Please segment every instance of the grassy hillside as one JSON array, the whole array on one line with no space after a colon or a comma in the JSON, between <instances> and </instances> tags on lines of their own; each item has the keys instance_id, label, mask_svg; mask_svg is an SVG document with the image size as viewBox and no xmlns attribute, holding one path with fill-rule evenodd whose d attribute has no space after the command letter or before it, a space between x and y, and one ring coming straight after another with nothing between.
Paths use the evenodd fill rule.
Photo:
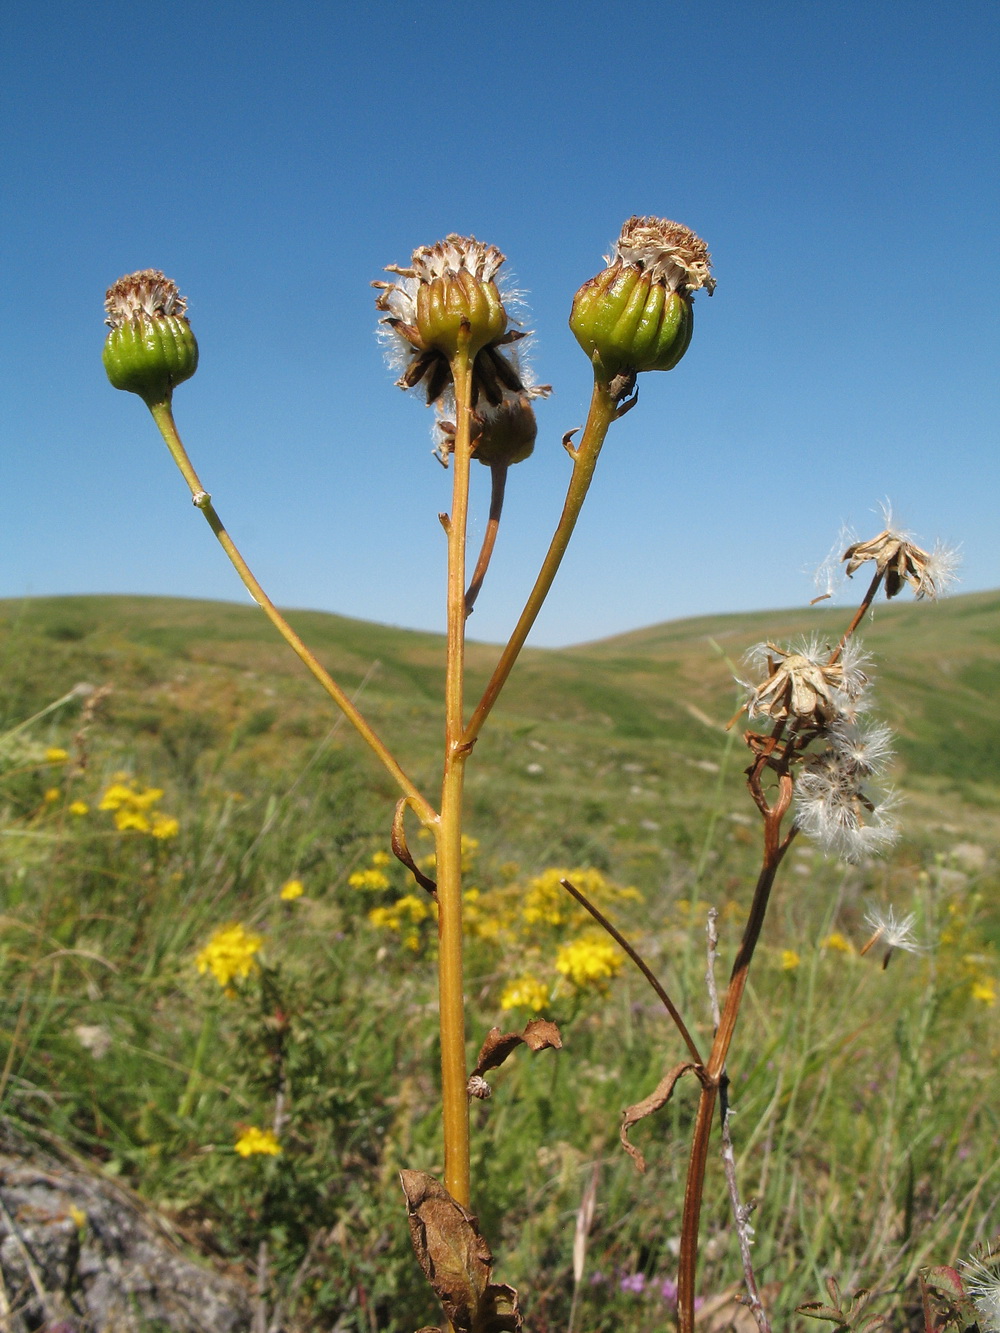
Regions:
<instances>
[{"instance_id":1,"label":"grassy hillside","mask_svg":"<svg viewBox=\"0 0 1000 1333\"><path fill-rule=\"evenodd\" d=\"M255 607L160 598L74 597L0 603L0 888L3 894L0 1089L6 1113L31 1130L57 1135L129 1179L210 1252L249 1266L262 1236L271 1244L274 1292L293 1297L288 1328L408 1332L435 1316L415 1275L393 1177L399 1166L438 1171L432 920L385 852L395 791ZM903 839L887 860L845 869L800 840L785 864L731 1063L743 1188L759 1198L757 1259L779 1329L816 1327L791 1313L798 1302L822 1298L824 1276L876 1287L892 1328L915 1328L915 1274L921 1263L954 1261L1000 1225L997 1189L1000 775L1000 592L880 606L862 637L876 660L877 712L898 730ZM555 947L582 922L512 926L520 903L549 893L553 868L578 871L664 976L700 1040L708 1034L702 931L707 904L720 908L724 961L737 943L759 854L759 825L741 777L745 761L732 668L751 644L815 634L832 644L850 612L824 608L684 620L560 651L527 651L477 746L469 774L469 1054L492 1023L519 1024L534 1011L501 1009L506 985L527 973L551 978ZM496 1097L475 1107L476 1208L501 1261L500 1278L525 1287L533 1333L566 1328L575 1209L595 1161L602 1163L598 1210L577 1328L633 1333L670 1328L670 1287L692 1094L634 1133L650 1162L640 1178L616 1143L621 1106L646 1095L677 1056L676 1042L641 979L624 968L608 985L577 990L557 982L545 1012L563 1025L565 1051L514 1059L496 1076ZM438 775L443 639L310 611L288 617L433 797ZM923 953L894 957L888 972L858 954L870 905L916 913ZM260 966L224 988L194 964L213 932L234 921L261 937ZM720 1179L710 1179L703 1289L721 1295L740 1272ZM242 1126L270 1124L279 1069L290 1107L281 1156L241 1158L232 1148ZM122 826L107 797L116 785L160 819L160 833ZM470 645L470 697L486 678L497 649ZM97 690L66 699L81 681Z\"/></svg>"}]
</instances>

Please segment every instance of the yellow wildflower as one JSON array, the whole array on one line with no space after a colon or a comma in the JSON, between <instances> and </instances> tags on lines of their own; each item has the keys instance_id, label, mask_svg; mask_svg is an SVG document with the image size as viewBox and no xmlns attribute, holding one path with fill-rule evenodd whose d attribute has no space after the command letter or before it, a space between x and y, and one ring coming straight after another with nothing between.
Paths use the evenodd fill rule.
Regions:
<instances>
[{"instance_id":1,"label":"yellow wildflower","mask_svg":"<svg viewBox=\"0 0 1000 1333\"><path fill-rule=\"evenodd\" d=\"M591 985L601 986L622 968L622 955L616 947L606 940L585 936L560 947L555 964L557 971L568 977L573 984L581 988Z\"/></svg>"},{"instance_id":2,"label":"yellow wildflower","mask_svg":"<svg viewBox=\"0 0 1000 1333\"><path fill-rule=\"evenodd\" d=\"M245 979L256 965L255 955L263 945L263 937L247 933L240 923L232 923L217 930L206 945L197 955L195 961L199 973L203 974L210 971L221 986L227 988L234 978Z\"/></svg>"},{"instance_id":3,"label":"yellow wildflower","mask_svg":"<svg viewBox=\"0 0 1000 1333\"><path fill-rule=\"evenodd\" d=\"M304 894L304 887L300 880L295 879L291 879L284 884L279 893L280 898L285 901L293 901Z\"/></svg>"},{"instance_id":4,"label":"yellow wildflower","mask_svg":"<svg viewBox=\"0 0 1000 1333\"><path fill-rule=\"evenodd\" d=\"M506 984L500 999L501 1008L506 1011L517 1007L529 1008L536 1012L540 1011L548 1004L550 996L549 986L531 975L527 975Z\"/></svg>"},{"instance_id":5,"label":"yellow wildflower","mask_svg":"<svg viewBox=\"0 0 1000 1333\"><path fill-rule=\"evenodd\" d=\"M383 850L378 850L371 856L371 865L377 869L381 869L391 864L392 856Z\"/></svg>"},{"instance_id":6,"label":"yellow wildflower","mask_svg":"<svg viewBox=\"0 0 1000 1333\"><path fill-rule=\"evenodd\" d=\"M383 871L376 868L371 868L353 872L348 878L348 883L351 887L371 891L382 891L390 888L390 881Z\"/></svg>"},{"instance_id":7,"label":"yellow wildflower","mask_svg":"<svg viewBox=\"0 0 1000 1333\"><path fill-rule=\"evenodd\" d=\"M785 949L781 955L781 966L784 971L794 971L800 964L801 960L799 954L793 950Z\"/></svg>"},{"instance_id":8,"label":"yellow wildflower","mask_svg":"<svg viewBox=\"0 0 1000 1333\"><path fill-rule=\"evenodd\" d=\"M971 994L974 999L991 1007L996 1005L998 996L996 980L987 977L973 982Z\"/></svg>"},{"instance_id":9,"label":"yellow wildflower","mask_svg":"<svg viewBox=\"0 0 1000 1333\"><path fill-rule=\"evenodd\" d=\"M162 840L167 840L177 836L179 829L179 822L175 817L167 816L159 812L154 812L151 819L150 831L153 837Z\"/></svg>"},{"instance_id":10,"label":"yellow wildflower","mask_svg":"<svg viewBox=\"0 0 1000 1333\"><path fill-rule=\"evenodd\" d=\"M61 797L62 794L59 788L51 788L46 790L43 797L44 803L51 804L57 802Z\"/></svg>"},{"instance_id":11,"label":"yellow wildflower","mask_svg":"<svg viewBox=\"0 0 1000 1333\"><path fill-rule=\"evenodd\" d=\"M76 816L83 816L89 813L89 807L87 803L81 800L75 800L68 807L70 813Z\"/></svg>"},{"instance_id":12,"label":"yellow wildflower","mask_svg":"<svg viewBox=\"0 0 1000 1333\"><path fill-rule=\"evenodd\" d=\"M434 915L437 907L430 898L409 894L399 899L390 907L377 907L369 911L368 918L371 924L377 928L385 928L400 934L406 926L407 932L403 941L406 947L416 950L419 946L419 938L413 928Z\"/></svg>"},{"instance_id":13,"label":"yellow wildflower","mask_svg":"<svg viewBox=\"0 0 1000 1333\"><path fill-rule=\"evenodd\" d=\"M279 1155L282 1151L280 1143L272 1130L263 1130L252 1126L247 1128L241 1133L234 1146L236 1153L244 1157L258 1154L271 1155Z\"/></svg>"},{"instance_id":14,"label":"yellow wildflower","mask_svg":"<svg viewBox=\"0 0 1000 1333\"><path fill-rule=\"evenodd\" d=\"M850 954L854 953L854 947L846 937L840 932L833 932L822 941L820 947L834 951Z\"/></svg>"},{"instance_id":15,"label":"yellow wildflower","mask_svg":"<svg viewBox=\"0 0 1000 1333\"><path fill-rule=\"evenodd\" d=\"M136 830L142 832L151 832L151 822L147 815L140 810L121 808L115 812L114 819L115 827L120 831Z\"/></svg>"},{"instance_id":16,"label":"yellow wildflower","mask_svg":"<svg viewBox=\"0 0 1000 1333\"><path fill-rule=\"evenodd\" d=\"M131 830L151 834L158 839L165 840L176 836L179 831L179 822L173 817L152 809L163 797L163 790L156 788L139 788L133 779L125 780L127 775L118 774L115 781L105 791L97 808L113 812L116 830L123 832Z\"/></svg>"},{"instance_id":17,"label":"yellow wildflower","mask_svg":"<svg viewBox=\"0 0 1000 1333\"><path fill-rule=\"evenodd\" d=\"M65 762L69 757L68 752L64 749L57 747L49 747L45 753L45 758L48 763L56 764Z\"/></svg>"}]
</instances>

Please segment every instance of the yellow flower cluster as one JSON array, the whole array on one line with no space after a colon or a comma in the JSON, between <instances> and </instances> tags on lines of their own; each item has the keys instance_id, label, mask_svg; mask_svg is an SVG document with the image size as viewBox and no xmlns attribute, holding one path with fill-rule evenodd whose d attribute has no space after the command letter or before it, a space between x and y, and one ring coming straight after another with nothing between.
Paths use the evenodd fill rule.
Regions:
<instances>
[{"instance_id":1,"label":"yellow flower cluster","mask_svg":"<svg viewBox=\"0 0 1000 1333\"><path fill-rule=\"evenodd\" d=\"M593 986L603 989L608 981L621 970L623 955L620 949L603 936L586 935L559 947L555 963L556 970L570 980L573 985L581 989Z\"/></svg>"},{"instance_id":2,"label":"yellow flower cluster","mask_svg":"<svg viewBox=\"0 0 1000 1333\"><path fill-rule=\"evenodd\" d=\"M798 968L801 962L800 956L796 951L789 949L784 949L781 954L781 966L783 971L793 971Z\"/></svg>"},{"instance_id":3,"label":"yellow flower cluster","mask_svg":"<svg viewBox=\"0 0 1000 1333\"><path fill-rule=\"evenodd\" d=\"M367 917L373 926L380 929L387 929L401 935L404 946L415 952L420 949L421 937L417 928L424 922L436 918L436 903L429 896L419 897L414 894L407 894L389 906L372 908Z\"/></svg>"},{"instance_id":4,"label":"yellow flower cluster","mask_svg":"<svg viewBox=\"0 0 1000 1333\"><path fill-rule=\"evenodd\" d=\"M263 945L263 938L259 935L248 933L240 923L232 923L217 930L206 945L197 955L195 961L199 973L211 972L221 987L228 989L235 978L245 979L256 965L255 955Z\"/></svg>"},{"instance_id":5,"label":"yellow flower cluster","mask_svg":"<svg viewBox=\"0 0 1000 1333\"><path fill-rule=\"evenodd\" d=\"M848 939L840 932L833 932L824 939L821 943L821 947L828 950L848 954L852 954L855 952L854 947Z\"/></svg>"},{"instance_id":6,"label":"yellow flower cluster","mask_svg":"<svg viewBox=\"0 0 1000 1333\"><path fill-rule=\"evenodd\" d=\"M168 840L178 835L180 821L154 808L162 798L163 790L151 787L143 789L125 775L117 775L116 780L104 791L98 809L113 812L115 828L122 832L133 830L149 834L160 840Z\"/></svg>"},{"instance_id":7,"label":"yellow flower cluster","mask_svg":"<svg viewBox=\"0 0 1000 1333\"><path fill-rule=\"evenodd\" d=\"M576 989L606 989L608 981L620 972L624 958L618 947L592 930L592 918L563 888L560 881L568 878L594 904L611 910L622 904L643 901L637 889L616 886L595 869L552 867L525 881L516 881L518 865L507 862L496 871L496 887L485 889L470 885L463 893L463 921L468 937L517 960L517 971L501 992L500 1005L505 1010L522 1008L538 1013L550 1003L560 984L560 974ZM432 899L410 893L390 904L371 909L367 917L373 927L394 932L405 947L418 952L424 935L423 926L436 918L436 904ZM354 886L378 890L389 887L387 876L383 882L375 878L380 868L373 856L369 868L355 872L348 880ZM475 839L463 838L463 868L468 873L474 866L479 845ZM430 874L434 869L434 856L421 858L419 866Z\"/></svg>"},{"instance_id":8,"label":"yellow flower cluster","mask_svg":"<svg viewBox=\"0 0 1000 1333\"><path fill-rule=\"evenodd\" d=\"M303 895L304 891L304 887L300 880L296 879L291 879L284 884L279 893L280 899L284 901L293 901Z\"/></svg>"},{"instance_id":9,"label":"yellow flower cluster","mask_svg":"<svg viewBox=\"0 0 1000 1333\"><path fill-rule=\"evenodd\" d=\"M260 1154L276 1156L282 1152L280 1143L272 1130L264 1130L251 1126L246 1129L241 1133L234 1146L235 1152L244 1157Z\"/></svg>"},{"instance_id":10,"label":"yellow flower cluster","mask_svg":"<svg viewBox=\"0 0 1000 1333\"><path fill-rule=\"evenodd\" d=\"M549 1002L551 991L547 984L530 975L526 975L508 983L501 994L500 1003L502 1010L508 1010L520 1007L527 1008L539 1013Z\"/></svg>"},{"instance_id":11,"label":"yellow flower cluster","mask_svg":"<svg viewBox=\"0 0 1000 1333\"><path fill-rule=\"evenodd\" d=\"M383 870L374 866L353 872L348 878L348 884L354 888L375 892L384 891L390 887L391 882Z\"/></svg>"}]
</instances>

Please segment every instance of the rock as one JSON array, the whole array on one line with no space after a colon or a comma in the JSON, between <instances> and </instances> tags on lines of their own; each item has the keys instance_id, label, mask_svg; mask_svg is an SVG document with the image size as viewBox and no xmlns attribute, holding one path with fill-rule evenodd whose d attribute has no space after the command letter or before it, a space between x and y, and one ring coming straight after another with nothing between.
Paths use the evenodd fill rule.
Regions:
<instances>
[{"instance_id":1,"label":"rock","mask_svg":"<svg viewBox=\"0 0 1000 1333\"><path fill-rule=\"evenodd\" d=\"M213 1271L184 1254L173 1230L128 1190L79 1162L42 1150L0 1120L0 1328L16 1333L58 1328L66 1333L143 1333L153 1327L164 1333L244 1333L251 1328L253 1297L243 1284Z\"/></svg>"}]
</instances>

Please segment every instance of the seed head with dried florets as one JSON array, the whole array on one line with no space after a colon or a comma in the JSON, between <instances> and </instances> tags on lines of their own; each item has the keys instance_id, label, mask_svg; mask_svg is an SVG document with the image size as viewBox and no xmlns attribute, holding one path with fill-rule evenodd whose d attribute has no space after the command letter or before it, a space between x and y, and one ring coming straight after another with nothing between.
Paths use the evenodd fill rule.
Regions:
<instances>
[{"instance_id":1,"label":"seed head with dried florets","mask_svg":"<svg viewBox=\"0 0 1000 1333\"><path fill-rule=\"evenodd\" d=\"M105 301L106 322L110 327L103 353L103 361L109 380L115 388L137 393L150 405L169 401L173 387L194 375L198 362L198 348L186 314L186 299L180 294L176 285L159 270L147 269L123 276L107 290Z\"/></svg>"},{"instance_id":2,"label":"seed head with dried florets","mask_svg":"<svg viewBox=\"0 0 1000 1333\"><path fill-rule=\"evenodd\" d=\"M934 599L955 581L959 557L955 550L940 543L929 553L913 543L905 533L887 528L870 540L851 544L842 556L849 578L864 562L875 561L877 573L883 575L886 597L890 599L896 596L908 582L918 598L928 597Z\"/></svg>"},{"instance_id":3,"label":"seed head with dried florets","mask_svg":"<svg viewBox=\"0 0 1000 1333\"><path fill-rule=\"evenodd\" d=\"M592 361L597 377L605 381L643 371L672 369L686 352L693 332L693 293L702 288L712 293L716 284L710 272L711 262L706 244L689 227L664 219L634 216L625 223L602 272L588 282L575 295L569 326Z\"/></svg>"},{"instance_id":4,"label":"seed head with dried florets","mask_svg":"<svg viewBox=\"0 0 1000 1333\"><path fill-rule=\"evenodd\" d=\"M495 247L451 233L444 241L414 250L409 268L390 265L386 271L398 275L394 282L376 281L372 285L380 290L375 306L386 314L381 322L392 362L402 370L397 385L406 390L423 382L428 404L440 401L453 385L451 362L463 344L473 359L473 406L482 398L495 407L502 401L504 392L519 393L526 391L516 362L506 358L498 349L525 336L521 331L508 329L508 315L496 278L505 256Z\"/></svg>"},{"instance_id":5,"label":"seed head with dried florets","mask_svg":"<svg viewBox=\"0 0 1000 1333\"><path fill-rule=\"evenodd\" d=\"M824 729L846 716L849 706L858 704L868 680L866 655L850 640L836 661L831 663L829 650L821 650L818 641L811 640L794 649L782 649L771 643L756 645L746 656L751 663L768 671L766 679L758 684L742 682L748 690L747 709L749 717L766 716L775 721L794 720L806 726Z\"/></svg>"}]
</instances>

